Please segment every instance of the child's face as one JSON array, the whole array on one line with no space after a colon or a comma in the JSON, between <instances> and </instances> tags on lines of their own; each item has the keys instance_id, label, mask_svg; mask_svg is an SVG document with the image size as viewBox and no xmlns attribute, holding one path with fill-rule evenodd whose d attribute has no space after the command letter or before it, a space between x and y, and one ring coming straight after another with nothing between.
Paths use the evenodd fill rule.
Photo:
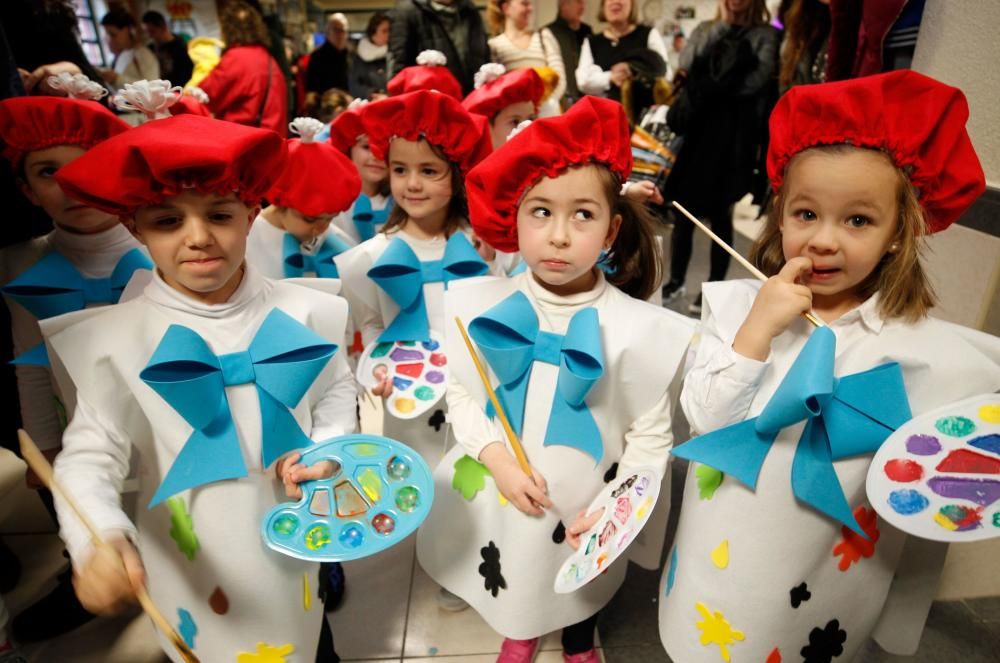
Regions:
<instances>
[{"instance_id":1,"label":"child's face","mask_svg":"<svg viewBox=\"0 0 1000 663\"><path fill-rule=\"evenodd\" d=\"M58 169L86 153L83 148L72 145L61 145L29 153L24 160L25 180L19 180L20 188L26 197L34 204L41 207L57 226L78 234L91 234L101 232L114 226L119 222L115 216L81 204L66 196L54 176Z\"/></svg>"},{"instance_id":2,"label":"child's face","mask_svg":"<svg viewBox=\"0 0 1000 663\"><path fill-rule=\"evenodd\" d=\"M363 182L369 184L377 184L384 180L388 170L385 162L380 160L376 159L369 149L369 141L367 136L363 135L357 141L350 151L350 158L355 165Z\"/></svg>"},{"instance_id":3,"label":"child's face","mask_svg":"<svg viewBox=\"0 0 1000 663\"><path fill-rule=\"evenodd\" d=\"M510 134L522 121L535 119L536 115L534 104L528 100L512 104L501 110L494 118L491 124L491 134L494 150L506 143Z\"/></svg>"},{"instance_id":4,"label":"child's face","mask_svg":"<svg viewBox=\"0 0 1000 663\"><path fill-rule=\"evenodd\" d=\"M417 221L446 213L452 194L451 167L448 162L437 156L425 140L413 141L397 138L392 140L389 151L390 183L391 192L395 201L406 213L409 219Z\"/></svg>"},{"instance_id":5,"label":"child's face","mask_svg":"<svg viewBox=\"0 0 1000 663\"><path fill-rule=\"evenodd\" d=\"M290 233L301 243L307 244L326 233L334 216L332 214L313 216L306 216L297 210L290 208L285 208L285 213L282 218L282 224L286 232Z\"/></svg>"},{"instance_id":6,"label":"child's face","mask_svg":"<svg viewBox=\"0 0 1000 663\"><path fill-rule=\"evenodd\" d=\"M251 210L233 194L225 196L187 191L178 195L167 198L162 204L141 207L128 225L137 239L146 246L152 259L165 282L182 293L205 302L214 303L226 301L239 284L247 237L252 221L259 210Z\"/></svg>"},{"instance_id":7,"label":"child's face","mask_svg":"<svg viewBox=\"0 0 1000 663\"><path fill-rule=\"evenodd\" d=\"M594 285L595 266L603 249L611 247L622 220L620 215L612 215L612 211L603 189L603 182L594 166L568 169L555 179L544 177L525 194L517 213L518 244L521 255L538 281L555 294L567 295L588 290Z\"/></svg>"},{"instance_id":8,"label":"child's face","mask_svg":"<svg viewBox=\"0 0 1000 663\"><path fill-rule=\"evenodd\" d=\"M900 185L898 172L885 154L873 150L858 149L845 152L806 151L796 156L789 165L783 188L783 206L780 226L785 260L798 256L808 257L813 263L813 271L802 279L811 289L815 299L852 297L861 283L871 274L889 249L898 225L897 194Z\"/></svg>"}]
</instances>

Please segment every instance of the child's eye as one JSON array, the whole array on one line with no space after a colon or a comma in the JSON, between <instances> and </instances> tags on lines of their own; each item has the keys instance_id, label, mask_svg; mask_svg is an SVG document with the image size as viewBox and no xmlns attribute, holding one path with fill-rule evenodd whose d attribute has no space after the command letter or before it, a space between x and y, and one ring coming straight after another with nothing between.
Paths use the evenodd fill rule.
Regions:
<instances>
[{"instance_id":1,"label":"child's eye","mask_svg":"<svg viewBox=\"0 0 1000 663\"><path fill-rule=\"evenodd\" d=\"M585 209L580 209L576 211L574 216L579 220L590 220L594 218L594 214L590 211Z\"/></svg>"},{"instance_id":2,"label":"child's eye","mask_svg":"<svg viewBox=\"0 0 1000 663\"><path fill-rule=\"evenodd\" d=\"M217 212L210 215L210 219L214 222L223 223L230 221L233 217L232 214L224 212Z\"/></svg>"},{"instance_id":3,"label":"child's eye","mask_svg":"<svg viewBox=\"0 0 1000 663\"><path fill-rule=\"evenodd\" d=\"M37 172L38 177L46 178L53 177L59 168L51 166L41 167Z\"/></svg>"},{"instance_id":4,"label":"child's eye","mask_svg":"<svg viewBox=\"0 0 1000 663\"><path fill-rule=\"evenodd\" d=\"M171 227L175 225L180 221L180 217L172 216L174 217L166 217L158 218L153 221L153 226L160 228L167 228Z\"/></svg>"},{"instance_id":5,"label":"child's eye","mask_svg":"<svg viewBox=\"0 0 1000 663\"><path fill-rule=\"evenodd\" d=\"M424 175L429 177L433 177L437 176L438 172L436 169L432 168L423 168L422 171Z\"/></svg>"},{"instance_id":6,"label":"child's eye","mask_svg":"<svg viewBox=\"0 0 1000 663\"><path fill-rule=\"evenodd\" d=\"M805 221L812 221L818 218L815 212L811 210L807 209L803 209L795 211L795 216Z\"/></svg>"},{"instance_id":7,"label":"child's eye","mask_svg":"<svg viewBox=\"0 0 1000 663\"><path fill-rule=\"evenodd\" d=\"M862 215L854 215L848 218L848 222L851 226L855 228L859 228L863 227L867 225L871 222L869 218Z\"/></svg>"},{"instance_id":8,"label":"child's eye","mask_svg":"<svg viewBox=\"0 0 1000 663\"><path fill-rule=\"evenodd\" d=\"M536 207L531 210L531 216L535 218L550 218L551 214L550 210L544 207Z\"/></svg>"},{"instance_id":9,"label":"child's eye","mask_svg":"<svg viewBox=\"0 0 1000 663\"><path fill-rule=\"evenodd\" d=\"M401 175L405 173L405 169L401 166L394 166L392 169L392 173L397 175Z\"/></svg>"}]
</instances>

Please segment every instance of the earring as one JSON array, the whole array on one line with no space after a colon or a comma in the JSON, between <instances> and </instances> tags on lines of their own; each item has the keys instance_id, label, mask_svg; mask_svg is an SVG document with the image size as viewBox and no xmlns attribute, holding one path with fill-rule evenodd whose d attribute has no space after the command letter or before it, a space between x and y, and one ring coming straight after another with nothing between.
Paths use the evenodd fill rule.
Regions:
<instances>
[{"instance_id":1,"label":"earring","mask_svg":"<svg viewBox=\"0 0 1000 663\"><path fill-rule=\"evenodd\" d=\"M890 253L894 253L898 251L900 247L898 242L894 242L889 246L889 251Z\"/></svg>"}]
</instances>

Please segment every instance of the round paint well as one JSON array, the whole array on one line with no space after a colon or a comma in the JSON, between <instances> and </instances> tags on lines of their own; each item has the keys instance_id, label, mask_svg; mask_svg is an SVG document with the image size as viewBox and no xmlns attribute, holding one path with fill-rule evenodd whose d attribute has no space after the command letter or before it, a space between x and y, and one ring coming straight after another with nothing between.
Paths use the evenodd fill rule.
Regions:
<instances>
[{"instance_id":1,"label":"round paint well","mask_svg":"<svg viewBox=\"0 0 1000 663\"><path fill-rule=\"evenodd\" d=\"M942 448L938 439L932 435L916 434L909 437L906 442L906 448L909 453L922 456L934 455L940 452Z\"/></svg>"},{"instance_id":2,"label":"round paint well","mask_svg":"<svg viewBox=\"0 0 1000 663\"><path fill-rule=\"evenodd\" d=\"M912 515L920 512L927 508L929 504L928 498L918 491L911 489L901 489L890 492L888 502L892 509L902 515Z\"/></svg>"},{"instance_id":3,"label":"round paint well","mask_svg":"<svg viewBox=\"0 0 1000 663\"><path fill-rule=\"evenodd\" d=\"M323 549L332 542L330 528L324 523L318 523L309 528L305 534L304 541L307 548L313 551Z\"/></svg>"},{"instance_id":4,"label":"round paint well","mask_svg":"<svg viewBox=\"0 0 1000 663\"><path fill-rule=\"evenodd\" d=\"M414 395L418 400L424 401L428 401L434 399L435 395L434 390L427 386L420 386L415 390Z\"/></svg>"},{"instance_id":5,"label":"round paint well","mask_svg":"<svg viewBox=\"0 0 1000 663\"><path fill-rule=\"evenodd\" d=\"M895 482L904 483L919 481L923 475L923 467L918 463L909 459L894 459L887 462L884 467L884 471L888 478Z\"/></svg>"},{"instance_id":6,"label":"round paint well","mask_svg":"<svg viewBox=\"0 0 1000 663\"><path fill-rule=\"evenodd\" d=\"M407 460L399 456L394 456L388 460L386 471L389 477L395 480L404 480L411 474L411 467Z\"/></svg>"},{"instance_id":7,"label":"round paint well","mask_svg":"<svg viewBox=\"0 0 1000 663\"><path fill-rule=\"evenodd\" d=\"M935 522L946 530L953 531L967 531L975 529L981 526L981 510L961 505L944 505L934 517Z\"/></svg>"},{"instance_id":8,"label":"round paint well","mask_svg":"<svg viewBox=\"0 0 1000 663\"><path fill-rule=\"evenodd\" d=\"M432 384L440 384L444 382L445 378L444 374L439 371L430 371L426 374L425 379Z\"/></svg>"},{"instance_id":9,"label":"round paint well","mask_svg":"<svg viewBox=\"0 0 1000 663\"><path fill-rule=\"evenodd\" d=\"M400 488L396 495L395 502L398 508L405 513L409 513L415 510L420 505L420 497L419 490L413 486L405 486Z\"/></svg>"},{"instance_id":10,"label":"round paint well","mask_svg":"<svg viewBox=\"0 0 1000 663\"><path fill-rule=\"evenodd\" d=\"M984 422L996 424L1000 422L1000 403L995 404L989 404L981 406L978 411L978 415Z\"/></svg>"},{"instance_id":11,"label":"round paint well","mask_svg":"<svg viewBox=\"0 0 1000 663\"><path fill-rule=\"evenodd\" d=\"M338 540L343 547L354 549L359 547L364 543L365 535L364 531L361 525L352 522L346 524L342 527L338 536Z\"/></svg>"},{"instance_id":12,"label":"round paint well","mask_svg":"<svg viewBox=\"0 0 1000 663\"><path fill-rule=\"evenodd\" d=\"M956 416L948 416L938 419L935 423L935 428L943 434L955 437L964 437L973 433L976 429L975 423L966 417Z\"/></svg>"},{"instance_id":13,"label":"round paint well","mask_svg":"<svg viewBox=\"0 0 1000 663\"><path fill-rule=\"evenodd\" d=\"M387 535L393 532L395 528L395 520L389 514L383 513L379 513L374 516L371 523L373 528L378 534Z\"/></svg>"},{"instance_id":14,"label":"round paint well","mask_svg":"<svg viewBox=\"0 0 1000 663\"><path fill-rule=\"evenodd\" d=\"M290 513L282 513L272 520L272 531L278 536L285 538L293 536L299 528L300 522L299 518L295 515Z\"/></svg>"}]
</instances>

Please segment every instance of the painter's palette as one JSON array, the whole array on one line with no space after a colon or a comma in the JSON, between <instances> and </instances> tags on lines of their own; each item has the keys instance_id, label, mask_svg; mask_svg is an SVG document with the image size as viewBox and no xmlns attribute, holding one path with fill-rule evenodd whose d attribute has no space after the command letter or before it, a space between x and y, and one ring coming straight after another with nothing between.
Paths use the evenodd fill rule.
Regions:
<instances>
[{"instance_id":1,"label":"painter's palette","mask_svg":"<svg viewBox=\"0 0 1000 663\"><path fill-rule=\"evenodd\" d=\"M950 542L973 541L1000 537L1000 394L987 394L952 404L911 420L902 426L885 441L873 458L867 478L867 497L880 516L898 529L921 538Z\"/></svg>"},{"instance_id":2,"label":"painter's palette","mask_svg":"<svg viewBox=\"0 0 1000 663\"><path fill-rule=\"evenodd\" d=\"M604 512L598 522L580 538L580 547L562 565L555 578L553 590L557 593L570 593L580 588L605 571L627 548L648 521L657 499L660 487L660 478L656 472L647 468L641 468L635 471L627 473L622 480L611 481L585 511L590 514L604 506Z\"/></svg>"},{"instance_id":3,"label":"painter's palette","mask_svg":"<svg viewBox=\"0 0 1000 663\"><path fill-rule=\"evenodd\" d=\"M432 332L430 342L403 341L372 343L365 350L358 361L357 380L368 389L378 384L378 376L384 372L393 380L393 391L384 404L388 412L399 419L413 419L432 409L445 394L448 378L448 367L441 337Z\"/></svg>"},{"instance_id":4,"label":"painter's palette","mask_svg":"<svg viewBox=\"0 0 1000 663\"><path fill-rule=\"evenodd\" d=\"M283 503L273 508L262 521L262 537L269 547L286 555L312 561L344 561L362 558L382 551L400 542L417 529L429 513L433 500L433 480L430 468L418 454L402 443L382 436L356 434L329 439L302 452L302 463L308 465L325 460L331 461L335 468L332 478L302 483L303 498L297 503Z\"/></svg>"}]
</instances>

